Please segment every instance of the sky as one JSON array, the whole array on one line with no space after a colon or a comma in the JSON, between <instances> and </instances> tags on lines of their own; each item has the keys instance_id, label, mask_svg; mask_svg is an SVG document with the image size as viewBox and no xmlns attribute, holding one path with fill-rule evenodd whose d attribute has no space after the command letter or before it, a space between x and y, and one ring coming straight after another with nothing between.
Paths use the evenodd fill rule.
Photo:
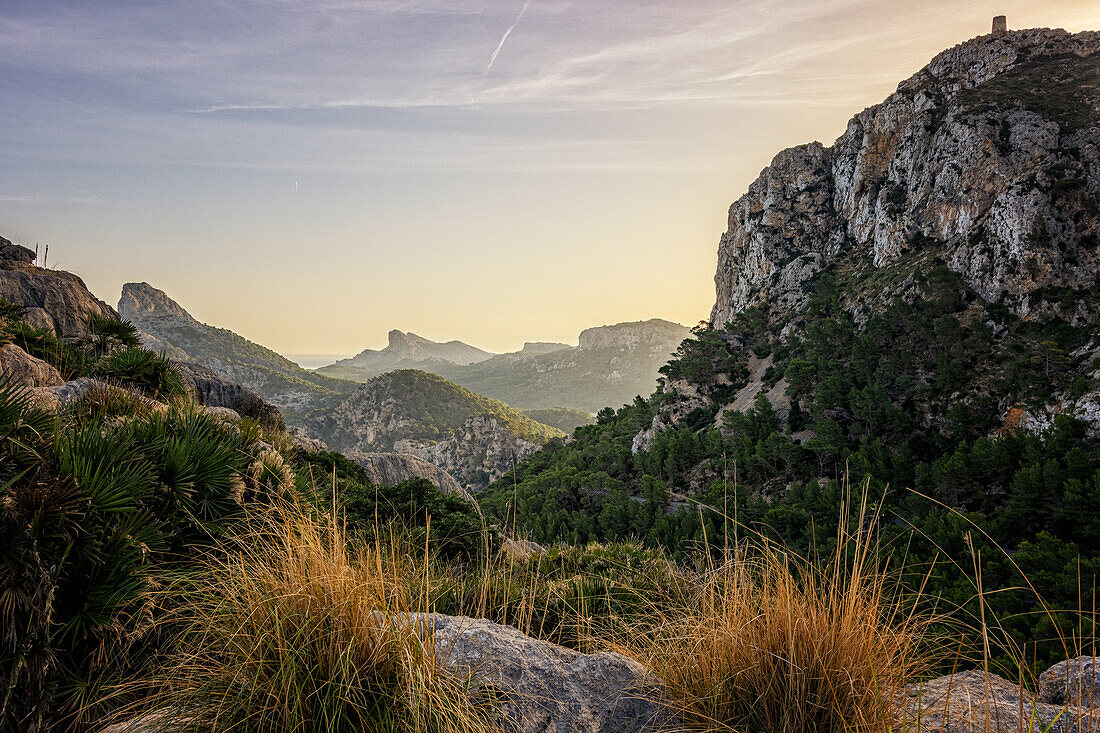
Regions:
<instances>
[{"instance_id":1,"label":"sky","mask_svg":"<svg viewBox=\"0 0 1100 733\"><path fill-rule=\"evenodd\" d=\"M493 351L515 351L526 341L574 342L585 327L658 317L690 325L710 315L717 243L726 226L727 210L780 149L816 140L831 144L855 112L880 101L942 49L989 31L992 15L1007 14L1010 28L1100 29L1100 4L1092 0L769 0L222 0L82 0L74 2L2 0L0 18L0 236L26 244L50 244L50 266L78 272L97 296L114 304L125 281L145 281L164 290L200 320L233 330L285 354L346 354L383 346L392 327L437 340L459 339Z\"/></svg>"}]
</instances>

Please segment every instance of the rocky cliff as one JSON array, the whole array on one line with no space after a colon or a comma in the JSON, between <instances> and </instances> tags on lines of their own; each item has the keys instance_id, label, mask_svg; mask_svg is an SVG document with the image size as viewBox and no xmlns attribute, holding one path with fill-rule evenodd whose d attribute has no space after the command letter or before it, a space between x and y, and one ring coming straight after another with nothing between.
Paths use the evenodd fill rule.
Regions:
<instances>
[{"instance_id":1,"label":"rocky cliff","mask_svg":"<svg viewBox=\"0 0 1100 733\"><path fill-rule=\"evenodd\" d=\"M445 493L459 494L465 497L469 496L458 482L446 471L418 456L406 453L375 453L350 450L345 453L346 457L353 461L364 469L370 481L383 486L391 487L411 478L425 478Z\"/></svg>"},{"instance_id":2,"label":"rocky cliff","mask_svg":"<svg viewBox=\"0 0 1100 733\"><path fill-rule=\"evenodd\" d=\"M0 297L23 308L23 318L32 325L45 329L59 336L68 337L86 334L88 314L118 316L112 308L92 295L82 280L76 274L36 266L34 252L0 237Z\"/></svg>"},{"instance_id":3,"label":"rocky cliff","mask_svg":"<svg viewBox=\"0 0 1100 733\"><path fill-rule=\"evenodd\" d=\"M398 370L373 378L313 423L312 430L335 449L353 455L360 453L394 452L414 455L448 472L461 484L479 486L502 475L516 462L536 451L550 439L565 436L562 432L536 422L505 404L471 392L436 375L416 370Z\"/></svg>"},{"instance_id":4,"label":"rocky cliff","mask_svg":"<svg viewBox=\"0 0 1100 733\"><path fill-rule=\"evenodd\" d=\"M162 291L146 283L126 283L118 305L120 314L139 328L146 346L151 349L164 352L177 360L195 363L210 370L223 379L242 385L284 410L288 421L301 424L306 417L335 403L356 388L355 384L323 376L302 368L286 358L231 331L202 323L190 315L184 308Z\"/></svg>"},{"instance_id":5,"label":"rocky cliff","mask_svg":"<svg viewBox=\"0 0 1100 733\"><path fill-rule=\"evenodd\" d=\"M843 135L828 149L817 142L782 151L729 210L728 229L720 240L712 324L718 328L752 305L797 311L806 305L811 280L822 270L842 262L866 269L886 267L913 253L927 252L941 258L986 300L1002 299L1021 316L1036 308L1035 291L1054 288L1087 289L1097 285L1100 223L1100 127L1100 33L1036 29L981 36L941 53L886 100L853 117Z\"/></svg>"}]
</instances>

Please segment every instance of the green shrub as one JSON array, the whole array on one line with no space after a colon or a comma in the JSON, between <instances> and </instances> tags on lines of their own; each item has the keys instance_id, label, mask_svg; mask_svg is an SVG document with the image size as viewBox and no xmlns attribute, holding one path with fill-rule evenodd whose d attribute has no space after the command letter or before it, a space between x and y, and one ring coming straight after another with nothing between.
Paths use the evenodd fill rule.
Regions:
<instances>
[{"instance_id":1,"label":"green shrub","mask_svg":"<svg viewBox=\"0 0 1100 733\"><path fill-rule=\"evenodd\" d=\"M155 399L168 400L185 395L187 391L186 385L179 371L166 356L138 348L129 348L109 354L96 364L93 373L100 378L141 389L147 396Z\"/></svg>"}]
</instances>

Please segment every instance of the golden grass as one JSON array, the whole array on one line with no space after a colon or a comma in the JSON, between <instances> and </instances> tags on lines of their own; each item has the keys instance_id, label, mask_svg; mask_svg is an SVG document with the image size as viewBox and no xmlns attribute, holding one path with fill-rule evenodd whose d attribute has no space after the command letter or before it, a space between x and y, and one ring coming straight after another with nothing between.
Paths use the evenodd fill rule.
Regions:
<instances>
[{"instance_id":1,"label":"golden grass","mask_svg":"<svg viewBox=\"0 0 1100 733\"><path fill-rule=\"evenodd\" d=\"M685 730L787 733L884 732L898 729L900 712L897 706L906 686L928 670L929 632L935 619L928 613L916 613L913 598L901 594L873 553L869 534L854 538L841 531L835 556L821 567L769 546L729 551L720 565L707 569L678 601L676 611L654 610L655 623L618 647L645 664L667 683L674 715Z\"/></svg>"},{"instance_id":2,"label":"golden grass","mask_svg":"<svg viewBox=\"0 0 1100 733\"><path fill-rule=\"evenodd\" d=\"M172 590L179 610L165 622L182 625L175 651L164 668L144 685L158 689L147 709L161 710L161 725L169 729L192 726L221 731L327 731L407 731L411 733L477 733L489 729L488 715L467 696L465 682L437 666L430 637L423 639L411 614L427 605L411 591L418 565L413 557L397 555L377 545L350 551L337 520L293 508L252 517L251 530L208 559L203 573L190 581L190 587Z\"/></svg>"}]
</instances>

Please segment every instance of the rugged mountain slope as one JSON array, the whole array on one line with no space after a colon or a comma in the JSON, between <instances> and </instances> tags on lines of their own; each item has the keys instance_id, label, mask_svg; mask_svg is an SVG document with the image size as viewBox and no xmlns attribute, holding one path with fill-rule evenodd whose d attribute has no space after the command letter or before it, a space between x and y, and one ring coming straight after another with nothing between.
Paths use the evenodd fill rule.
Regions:
<instances>
[{"instance_id":1,"label":"rugged mountain slope","mask_svg":"<svg viewBox=\"0 0 1100 733\"><path fill-rule=\"evenodd\" d=\"M398 370L373 378L313 423L313 430L337 451L353 453L394 452L415 455L447 471L464 485L482 485L501 475L516 462L536 451L550 439L564 436L563 432L536 422L505 404L471 392L436 375L416 370Z\"/></svg>"},{"instance_id":2,"label":"rugged mountain slope","mask_svg":"<svg viewBox=\"0 0 1100 733\"><path fill-rule=\"evenodd\" d=\"M291 422L300 422L307 416L339 401L343 395L353 391L356 385L306 370L282 356L231 331L199 322L165 293L145 283L126 283L123 288L119 304L119 314L140 328L148 348L165 351L174 358L199 364L210 369L223 378L244 385L283 409Z\"/></svg>"}]
</instances>

